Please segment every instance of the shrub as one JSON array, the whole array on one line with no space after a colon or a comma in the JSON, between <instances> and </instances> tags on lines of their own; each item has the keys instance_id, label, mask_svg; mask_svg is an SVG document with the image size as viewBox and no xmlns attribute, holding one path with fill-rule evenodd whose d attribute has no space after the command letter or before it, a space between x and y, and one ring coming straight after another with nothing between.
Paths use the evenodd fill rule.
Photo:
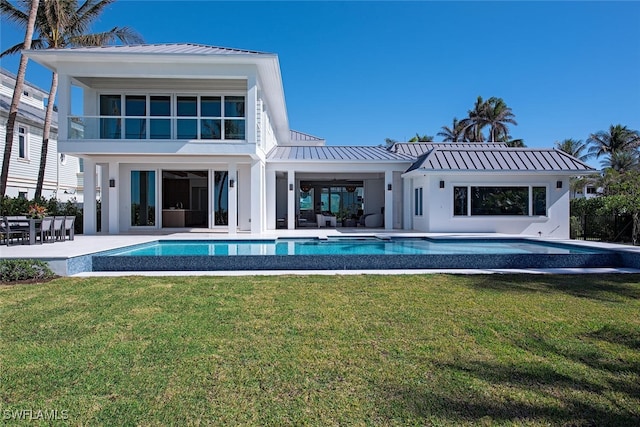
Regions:
<instances>
[{"instance_id":1,"label":"shrub","mask_svg":"<svg viewBox=\"0 0 640 427\"><path fill-rule=\"evenodd\" d=\"M5 259L0 261L0 282L10 282L28 280L47 280L56 276L45 262L39 260L23 259Z\"/></svg>"}]
</instances>

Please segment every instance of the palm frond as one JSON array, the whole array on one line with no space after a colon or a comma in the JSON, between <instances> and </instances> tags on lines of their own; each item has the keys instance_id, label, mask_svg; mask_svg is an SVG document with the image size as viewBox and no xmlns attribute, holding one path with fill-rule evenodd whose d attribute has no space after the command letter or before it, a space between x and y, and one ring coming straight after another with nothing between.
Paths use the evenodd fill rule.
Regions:
<instances>
[{"instance_id":1,"label":"palm frond","mask_svg":"<svg viewBox=\"0 0 640 427\"><path fill-rule=\"evenodd\" d=\"M69 38L69 46L101 46L113 44L118 41L124 44L143 43L143 39L133 30L127 27L115 27L111 30L106 32L81 35Z\"/></svg>"},{"instance_id":2,"label":"palm frond","mask_svg":"<svg viewBox=\"0 0 640 427\"><path fill-rule=\"evenodd\" d=\"M28 12L26 12L16 7L7 0L0 0L0 14L5 19L18 25L22 27L26 27L28 22L29 16ZM23 4L25 3L30 4L30 0L29 2L18 2Z\"/></svg>"}]
</instances>

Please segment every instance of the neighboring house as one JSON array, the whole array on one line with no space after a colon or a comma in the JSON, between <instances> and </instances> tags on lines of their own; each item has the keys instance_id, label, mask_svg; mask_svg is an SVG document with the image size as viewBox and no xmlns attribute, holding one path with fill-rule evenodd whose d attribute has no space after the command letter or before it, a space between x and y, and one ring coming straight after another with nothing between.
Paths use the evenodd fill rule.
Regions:
<instances>
[{"instance_id":1,"label":"neighboring house","mask_svg":"<svg viewBox=\"0 0 640 427\"><path fill-rule=\"evenodd\" d=\"M334 225L333 213L346 224L432 232L493 232L563 238L569 237L569 177L594 172L589 166L557 150L510 148L500 144L400 143L388 149L374 146L327 146L321 138L290 130L278 58L275 54L190 44L165 44L29 51L24 55L59 74L59 152L84 158L85 171L102 169L102 182L94 183L95 174L85 174L87 198L97 185L109 190L102 193L101 229L109 233L199 227L236 233L243 230L258 233L276 229ZM83 89L83 116L71 115L72 85ZM85 206L85 233L93 233L97 228L95 207Z\"/></svg>"},{"instance_id":2,"label":"neighboring house","mask_svg":"<svg viewBox=\"0 0 640 427\"><path fill-rule=\"evenodd\" d=\"M45 111L45 105L44 101L49 93L25 81L20 101L15 128L15 135L9 169L6 195L10 197L24 197L31 200L34 196L40 164ZM58 152L56 139L58 130L57 113L54 112L51 129L42 195L45 199L54 197L63 202L70 200L82 201L81 186L82 178L81 167L79 158ZM0 69L1 82L0 87L0 156L4 154L6 128L16 76L4 69Z\"/></svg>"}]
</instances>

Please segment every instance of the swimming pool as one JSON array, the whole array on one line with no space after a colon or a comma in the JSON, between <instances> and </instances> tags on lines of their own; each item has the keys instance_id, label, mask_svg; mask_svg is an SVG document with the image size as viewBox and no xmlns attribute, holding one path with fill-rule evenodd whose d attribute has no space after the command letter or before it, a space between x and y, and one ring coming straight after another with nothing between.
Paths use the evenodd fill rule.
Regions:
<instances>
[{"instance_id":1,"label":"swimming pool","mask_svg":"<svg viewBox=\"0 0 640 427\"><path fill-rule=\"evenodd\" d=\"M332 238L326 239L225 240L194 241L190 240L161 240L92 255L91 266L92 271L202 271L261 270L360 270L383 269L496 269L617 267L625 266L625 261L619 252L573 245L544 242L525 239L469 239L394 238L390 239L368 238Z\"/></svg>"}]
</instances>

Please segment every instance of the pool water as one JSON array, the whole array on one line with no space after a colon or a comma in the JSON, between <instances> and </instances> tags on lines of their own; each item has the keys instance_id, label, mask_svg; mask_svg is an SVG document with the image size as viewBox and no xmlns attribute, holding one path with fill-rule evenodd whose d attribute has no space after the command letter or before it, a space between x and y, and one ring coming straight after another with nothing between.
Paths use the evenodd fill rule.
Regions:
<instances>
[{"instance_id":1,"label":"pool water","mask_svg":"<svg viewBox=\"0 0 640 427\"><path fill-rule=\"evenodd\" d=\"M512 254L581 254L598 253L597 250L568 245L530 241L522 239L447 239L403 238L386 240L375 238L331 238L326 240L316 239L279 239L275 240L219 241L212 240L200 241L180 241L162 240L110 252L109 256L229 256L252 255L409 255Z\"/></svg>"}]
</instances>

